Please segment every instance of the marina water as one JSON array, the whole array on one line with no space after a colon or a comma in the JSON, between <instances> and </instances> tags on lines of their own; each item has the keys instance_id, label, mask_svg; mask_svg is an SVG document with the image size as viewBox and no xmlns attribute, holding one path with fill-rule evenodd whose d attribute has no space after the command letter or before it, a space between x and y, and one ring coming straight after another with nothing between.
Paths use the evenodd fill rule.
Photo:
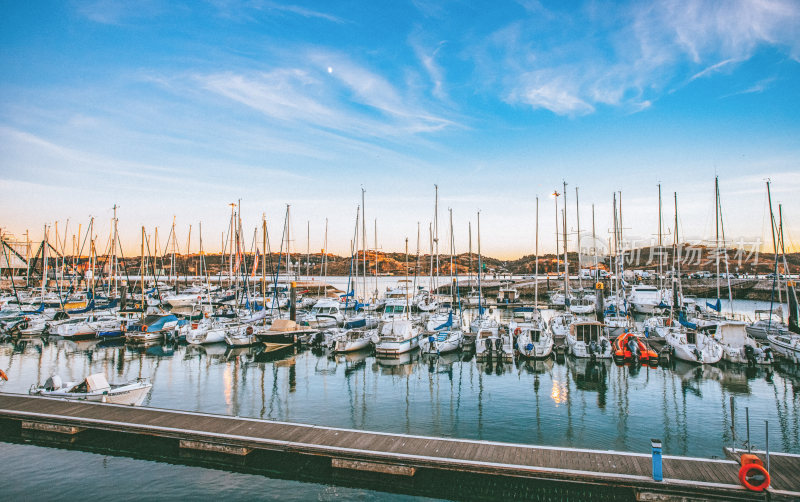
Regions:
<instances>
[{"instance_id":1,"label":"marina water","mask_svg":"<svg viewBox=\"0 0 800 502\"><path fill-rule=\"evenodd\" d=\"M0 391L22 393L54 374L66 380L79 380L91 373L104 372L111 381L124 381L147 376L154 386L143 405L148 406L396 433L648 453L651 438L661 438L665 454L707 457L723 457L723 447L732 446L730 397L735 401L737 446L745 438L745 408L749 408L752 446L765 448L764 422L770 421L770 451L800 453L800 368L784 365L764 369L725 365L699 366L678 361L654 368L572 359L504 363L478 362L467 352L428 358L414 353L400 359L378 359L368 352L334 356L322 351L299 349L277 357L262 353L260 347L232 349L222 345L200 346L161 344L139 347L112 342L37 339L0 343L0 366L9 374ZM128 489L132 497L145 493L154 498L176 498L231 493L227 490L242 485L241 495L307 499L384 498L388 495L363 489L335 487L235 473L223 477L216 470L24 445L0 443L6 465L36 464L37 476L15 475L13 469L0 469L0 482L23 497L37 487L45 489L57 480L61 496L75 489L101 496L105 485L84 479L88 475L121 477L127 468L137 471L137 483L115 483L122 499ZM765 307L758 302L735 301L735 309L745 312ZM220 479L215 487L204 481L202 494L187 479ZM175 485L163 492L166 480L174 480ZM270 492L251 492L257 485ZM84 471L79 477L72 476L72 469Z\"/></svg>"}]
</instances>

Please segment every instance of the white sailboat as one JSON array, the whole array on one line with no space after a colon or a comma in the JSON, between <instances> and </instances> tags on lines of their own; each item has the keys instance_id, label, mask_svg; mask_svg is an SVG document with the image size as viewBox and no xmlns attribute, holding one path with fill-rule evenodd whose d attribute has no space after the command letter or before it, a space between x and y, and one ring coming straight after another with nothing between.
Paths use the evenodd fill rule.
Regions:
<instances>
[{"instance_id":1,"label":"white sailboat","mask_svg":"<svg viewBox=\"0 0 800 502\"><path fill-rule=\"evenodd\" d=\"M666 342L673 350L674 356L680 360L702 364L714 364L718 362L722 359L723 353L722 346L707 332L694 330L681 326L673 326L667 332L664 337Z\"/></svg>"},{"instance_id":2,"label":"white sailboat","mask_svg":"<svg viewBox=\"0 0 800 502\"><path fill-rule=\"evenodd\" d=\"M530 322L525 322L521 323L511 322L508 329L513 332L516 338L516 345L518 353L521 357L525 358L542 359L551 355L554 342L554 339L545 322L540 318Z\"/></svg>"}]
</instances>

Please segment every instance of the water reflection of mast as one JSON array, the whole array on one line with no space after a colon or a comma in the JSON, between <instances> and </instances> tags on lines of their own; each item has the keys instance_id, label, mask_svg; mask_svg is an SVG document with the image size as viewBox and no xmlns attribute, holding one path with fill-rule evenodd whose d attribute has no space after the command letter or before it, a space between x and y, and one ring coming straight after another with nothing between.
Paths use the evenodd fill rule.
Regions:
<instances>
[{"instance_id":1,"label":"water reflection of mast","mask_svg":"<svg viewBox=\"0 0 800 502\"><path fill-rule=\"evenodd\" d=\"M617 418L618 430L617 439L623 447L627 447L626 441L628 437L628 412L629 408L628 381L629 374L627 370L626 366L617 366L617 371L616 388L618 416Z\"/></svg>"},{"instance_id":2,"label":"water reflection of mast","mask_svg":"<svg viewBox=\"0 0 800 502\"><path fill-rule=\"evenodd\" d=\"M483 419L483 372L478 370L478 386L479 390L478 395L478 439L482 439Z\"/></svg>"},{"instance_id":3,"label":"water reflection of mast","mask_svg":"<svg viewBox=\"0 0 800 502\"><path fill-rule=\"evenodd\" d=\"M783 386L783 394L782 399L778 393L778 386L773 383L772 386L775 399L777 419L780 427L783 451L787 452L800 449L800 408L798 408L798 400L790 397L796 396L796 390L790 390L787 386L788 383L786 378L782 376ZM791 414L794 418L792 426L788 421L790 402L793 408Z\"/></svg>"}]
</instances>

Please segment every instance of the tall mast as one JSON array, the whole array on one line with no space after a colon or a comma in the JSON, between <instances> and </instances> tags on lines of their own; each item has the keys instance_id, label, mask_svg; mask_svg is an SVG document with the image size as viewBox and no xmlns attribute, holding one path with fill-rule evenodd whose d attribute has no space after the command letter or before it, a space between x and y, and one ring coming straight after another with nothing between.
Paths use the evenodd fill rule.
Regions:
<instances>
[{"instance_id":1,"label":"tall mast","mask_svg":"<svg viewBox=\"0 0 800 502\"><path fill-rule=\"evenodd\" d=\"M291 247L290 230L291 223L290 216L290 205L287 204L286 223L286 229L287 251L286 259L287 267L287 279L290 280L291 276L291 262L290 245Z\"/></svg>"},{"instance_id":2,"label":"tall mast","mask_svg":"<svg viewBox=\"0 0 800 502\"><path fill-rule=\"evenodd\" d=\"M433 274L434 276L434 250L433 223L429 223L429 242L430 260L429 285L429 289L431 293L434 291Z\"/></svg>"},{"instance_id":3,"label":"tall mast","mask_svg":"<svg viewBox=\"0 0 800 502\"><path fill-rule=\"evenodd\" d=\"M435 184L435 206L434 229L434 238L436 261L436 278L434 282L435 289L438 290L439 264L439 249L438 245L439 241L438 236L438 186L439 185Z\"/></svg>"},{"instance_id":4,"label":"tall mast","mask_svg":"<svg viewBox=\"0 0 800 502\"><path fill-rule=\"evenodd\" d=\"M560 194L555 189L552 195L553 195L554 199L555 211L555 234L556 238L555 253L557 269L557 274L560 274L559 251L560 248L559 241L560 240L559 235L560 234L558 214L559 212L558 207L558 203L557 199Z\"/></svg>"},{"instance_id":5,"label":"tall mast","mask_svg":"<svg viewBox=\"0 0 800 502\"><path fill-rule=\"evenodd\" d=\"M420 235L421 237L420 228L420 223L418 220L417 225L417 233L416 254L416 258L414 278L414 282L413 291L416 295L417 287L417 281L420 265Z\"/></svg>"},{"instance_id":6,"label":"tall mast","mask_svg":"<svg viewBox=\"0 0 800 502\"><path fill-rule=\"evenodd\" d=\"M230 203L231 211L231 217L229 231L229 237L228 241L229 245L229 288L233 281L233 238L235 226L235 217L234 213L236 205L235 203Z\"/></svg>"},{"instance_id":7,"label":"tall mast","mask_svg":"<svg viewBox=\"0 0 800 502\"><path fill-rule=\"evenodd\" d=\"M538 287L539 265L539 199L537 195L536 200L536 215L535 238L535 303L534 308L538 310Z\"/></svg>"},{"instance_id":8,"label":"tall mast","mask_svg":"<svg viewBox=\"0 0 800 502\"><path fill-rule=\"evenodd\" d=\"M583 289L581 275L581 254L582 252L580 242L580 219L578 187L576 185L575 189L576 195L576 212L577 234L577 255L578 261L577 268L579 283L579 287L581 290Z\"/></svg>"},{"instance_id":9,"label":"tall mast","mask_svg":"<svg viewBox=\"0 0 800 502\"><path fill-rule=\"evenodd\" d=\"M569 306L570 289L569 284L569 271L568 254L567 231L567 205L566 182L562 180L563 188L563 199L564 204L563 215L563 233L564 255L564 276L565 298L565 306Z\"/></svg>"},{"instance_id":10,"label":"tall mast","mask_svg":"<svg viewBox=\"0 0 800 502\"><path fill-rule=\"evenodd\" d=\"M47 259L48 233L48 229L45 223L44 228L42 251L43 261L41 290L42 302L44 302L45 291L47 282L47 270L48 266ZM13 274L12 276L12 284L13 282Z\"/></svg>"},{"instance_id":11,"label":"tall mast","mask_svg":"<svg viewBox=\"0 0 800 502\"><path fill-rule=\"evenodd\" d=\"M662 232L663 228L662 219L662 198L661 185L659 182L658 187L658 233L657 231L658 239L659 270L658 274L659 278L659 296L663 295L663 253Z\"/></svg>"},{"instance_id":12,"label":"tall mast","mask_svg":"<svg viewBox=\"0 0 800 502\"><path fill-rule=\"evenodd\" d=\"M262 303L262 307L266 312L266 278L267 246L267 235L266 220L265 213L262 213L262 270L261 289Z\"/></svg>"},{"instance_id":13,"label":"tall mast","mask_svg":"<svg viewBox=\"0 0 800 502\"><path fill-rule=\"evenodd\" d=\"M378 256L377 252L378 248L377 237L377 217L374 221L374 246L375 268L375 288L373 296L373 304L377 303L378 293Z\"/></svg>"},{"instance_id":14,"label":"tall mast","mask_svg":"<svg viewBox=\"0 0 800 502\"><path fill-rule=\"evenodd\" d=\"M595 207L592 203L592 248L594 260L594 278L596 283L599 278L598 263L597 248L596 244L595 221Z\"/></svg>"},{"instance_id":15,"label":"tall mast","mask_svg":"<svg viewBox=\"0 0 800 502\"><path fill-rule=\"evenodd\" d=\"M307 278L310 277L310 221L307 220L307 246L306 269L306 274Z\"/></svg>"},{"instance_id":16,"label":"tall mast","mask_svg":"<svg viewBox=\"0 0 800 502\"><path fill-rule=\"evenodd\" d=\"M112 254L113 258L111 270L113 275L113 279L114 297L118 296L117 293L117 287L118 261L117 256L116 245L118 238L118 223L116 210L119 207L115 204L113 207L114 214L113 217L113 227L112 250Z\"/></svg>"},{"instance_id":17,"label":"tall mast","mask_svg":"<svg viewBox=\"0 0 800 502\"><path fill-rule=\"evenodd\" d=\"M453 296L454 267L454 236L452 210L452 208L449 208L450 236L450 286L451 284L450 292L450 296Z\"/></svg>"},{"instance_id":18,"label":"tall mast","mask_svg":"<svg viewBox=\"0 0 800 502\"><path fill-rule=\"evenodd\" d=\"M473 264L472 249L472 241L471 224L471 220L468 224L469 259L468 279L469 279L471 291L473 289L471 281L471 276Z\"/></svg>"},{"instance_id":19,"label":"tall mast","mask_svg":"<svg viewBox=\"0 0 800 502\"><path fill-rule=\"evenodd\" d=\"M478 256L478 276L479 306L479 315L483 315L483 301L481 283L481 278L483 266L482 265L481 243L480 234L480 210L477 213L477 234Z\"/></svg>"},{"instance_id":20,"label":"tall mast","mask_svg":"<svg viewBox=\"0 0 800 502\"><path fill-rule=\"evenodd\" d=\"M145 227L142 225L141 236L140 265L140 276L141 280L140 284L141 290L141 298L140 296L141 304L140 303L141 311L141 317L142 323L144 319L145 303L145 289L144 276L145 272L144 263L144 251L145 231Z\"/></svg>"},{"instance_id":21,"label":"tall mast","mask_svg":"<svg viewBox=\"0 0 800 502\"><path fill-rule=\"evenodd\" d=\"M405 284L408 285L408 238L407 236L405 239L405 262L406 280ZM404 295L406 300L406 317L409 318L410 314L409 297L407 289L406 290L406 294Z\"/></svg>"},{"instance_id":22,"label":"tall mast","mask_svg":"<svg viewBox=\"0 0 800 502\"><path fill-rule=\"evenodd\" d=\"M365 190L362 186L361 190L362 192L362 254L363 264L362 268L363 282L362 280L363 288L362 292L363 294L365 304L367 299L367 288L366 284L367 266L366 251L367 247L366 226L365 195Z\"/></svg>"},{"instance_id":23,"label":"tall mast","mask_svg":"<svg viewBox=\"0 0 800 502\"><path fill-rule=\"evenodd\" d=\"M776 225L771 200L770 182L768 179L766 183L767 187L768 202L770 214L770 219L775 260L774 273L777 281L778 299L779 306L782 302L780 284L780 276L778 272L778 238L776 234ZM768 323L768 330L771 326L772 312L772 300L771 298L770 307L770 315Z\"/></svg>"},{"instance_id":24,"label":"tall mast","mask_svg":"<svg viewBox=\"0 0 800 502\"><path fill-rule=\"evenodd\" d=\"M720 285L720 265L719 254L720 250L719 245L719 221L720 217L719 210L720 196L719 191L718 176L715 176L715 245L716 277L716 281L717 299L719 300L721 296Z\"/></svg>"}]
</instances>

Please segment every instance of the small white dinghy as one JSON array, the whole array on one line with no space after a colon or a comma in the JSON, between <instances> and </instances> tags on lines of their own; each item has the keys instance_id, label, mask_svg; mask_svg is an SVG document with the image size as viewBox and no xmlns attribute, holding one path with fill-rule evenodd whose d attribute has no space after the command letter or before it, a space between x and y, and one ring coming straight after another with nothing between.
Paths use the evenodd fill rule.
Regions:
<instances>
[{"instance_id":1,"label":"small white dinghy","mask_svg":"<svg viewBox=\"0 0 800 502\"><path fill-rule=\"evenodd\" d=\"M43 386L32 386L28 394L73 400L84 400L88 401L139 406L144 400L153 385L144 379L139 379L123 384L109 384L104 374L99 373L88 376L83 382L63 382L58 375L50 376Z\"/></svg>"}]
</instances>

